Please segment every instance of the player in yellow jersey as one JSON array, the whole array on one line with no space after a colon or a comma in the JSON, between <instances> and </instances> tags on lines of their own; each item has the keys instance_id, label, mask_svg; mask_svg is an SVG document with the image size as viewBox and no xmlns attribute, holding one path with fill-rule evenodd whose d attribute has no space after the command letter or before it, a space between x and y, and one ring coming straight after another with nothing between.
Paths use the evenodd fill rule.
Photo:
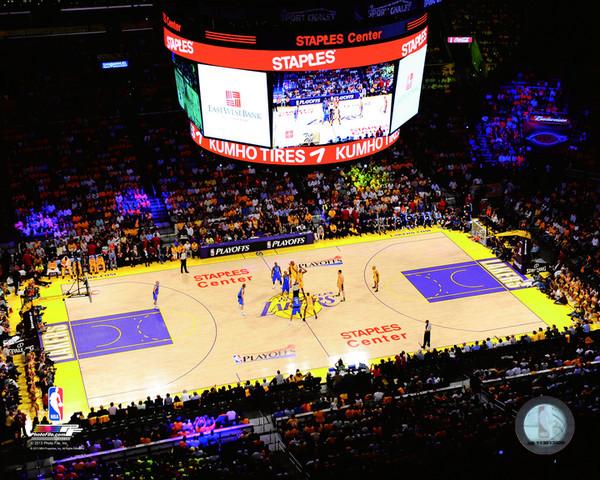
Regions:
<instances>
[{"instance_id":1,"label":"player in yellow jersey","mask_svg":"<svg viewBox=\"0 0 600 480\"><path fill-rule=\"evenodd\" d=\"M303 317L303 321L306 321L306 316L308 312L309 316L311 313L315 315L315 319L318 319L316 310L315 306L317 301L316 297L307 292L304 298L305 304L304 302Z\"/></svg>"},{"instance_id":2,"label":"player in yellow jersey","mask_svg":"<svg viewBox=\"0 0 600 480\"><path fill-rule=\"evenodd\" d=\"M299 288L303 296L305 296L304 287L303 275L308 271L301 267L297 267L296 278L296 280L299 286Z\"/></svg>"},{"instance_id":3,"label":"player in yellow jersey","mask_svg":"<svg viewBox=\"0 0 600 480\"><path fill-rule=\"evenodd\" d=\"M341 294L342 298L341 301L345 301L344 281L344 277L342 271L343 270L338 270L337 282L338 292L337 296L339 297Z\"/></svg>"},{"instance_id":4,"label":"player in yellow jersey","mask_svg":"<svg viewBox=\"0 0 600 480\"><path fill-rule=\"evenodd\" d=\"M375 292L378 292L379 283L380 277L379 273L375 265L372 267L373 279L373 288Z\"/></svg>"},{"instance_id":5,"label":"player in yellow jersey","mask_svg":"<svg viewBox=\"0 0 600 480\"><path fill-rule=\"evenodd\" d=\"M296 282L297 280L297 275L299 270L294 261L290 261L289 265L289 269L290 280L292 284Z\"/></svg>"}]
</instances>

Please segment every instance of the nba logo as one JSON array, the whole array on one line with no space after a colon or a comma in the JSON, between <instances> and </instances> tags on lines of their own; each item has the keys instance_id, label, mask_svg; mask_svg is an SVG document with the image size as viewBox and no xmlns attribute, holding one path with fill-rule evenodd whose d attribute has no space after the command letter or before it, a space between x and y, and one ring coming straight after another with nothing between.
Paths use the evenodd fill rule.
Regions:
<instances>
[{"instance_id":1,"label":"nba logo","mask_svg":"<svg viewBox=\"0 0 600 480\"><path fill-rule=\"evenodd\" d=\"M63 404L63 387L49 387L48 396L48 404L49 420L54 422L58 422L62 421L64 417Z\"/></svg>"},{"instance_id":2,"label":"nba logo","mask_svg":"<svg viewBox=\"0 0 600 480\"><path fill-rule=\"evenodd\" d=\"M234 91L226 90L226 104L227 106L240 108L241 106L241 97L239 92L238 91Z\"/></svg>"},{"instance_id":3,"label":"nba logo","mask_svg":"<svg viewBox=\"0 0 600 480\"><path fill-rule=\"evenodd\" d=\"M407 78L406 85L406 90L408 90L412 88L413 79L414 75L415 74L411 72L408 76Z\"/></svg>"},{"instance_id":4,"label":"nba logo","mask_svg":"<svg viewBox=\"0 0 600 480\"><path fill-rule=\"evenodd\" d=\"M210 255L212 258L215 254L215 253L214 249L210 249Z\"/></svg>"},{"instance_id":5,"label":"nba logo","mask_svg":"<svg viewBox=\"0 0 600 480\"><path fill-rule=\"evenodd\" d=\"M271 247L271 241L267 241L267 249L270 249Z\"/></svg>"}]
</instances>

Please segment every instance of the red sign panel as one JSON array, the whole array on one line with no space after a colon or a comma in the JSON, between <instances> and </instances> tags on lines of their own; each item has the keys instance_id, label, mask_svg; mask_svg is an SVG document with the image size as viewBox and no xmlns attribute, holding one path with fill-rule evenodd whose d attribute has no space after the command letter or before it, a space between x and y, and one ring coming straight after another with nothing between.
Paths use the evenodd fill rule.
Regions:
<instances>
[{"instance_id":1,"label":"red sign panel","mask_svg":"<svg viewBox=\"0 0 600 480\"><path fill-rule=\"evenodd\" d=\"M316 146L304 146L273 149L254 146L228 141L205 138L194 124L190 122L190 129L192 138L199 146L216 154L230 158L254 163L273 164L314 165L350 161L369 156L386 149L399 139L399 130L388 136L364 139L332 145Z\"/></svg>"},{"instance_id":2,"label":"red sign panel","mask_svg":"<svg viewBox=\"0 0 600 480\"><path fill-rule=\"evenodd\" d=\"M426 27L419 32L403 38L387 42L363 46L314 50L287 50L283 51L271 50L257 50L226 47L211 45L186 39L164 28L164 44L171 52L199 63L225 67L263 71L293 71L324 70L346 68L376 64L400 59L416 51L426 44L428 32Z\"/></svg>"}]
</instances>

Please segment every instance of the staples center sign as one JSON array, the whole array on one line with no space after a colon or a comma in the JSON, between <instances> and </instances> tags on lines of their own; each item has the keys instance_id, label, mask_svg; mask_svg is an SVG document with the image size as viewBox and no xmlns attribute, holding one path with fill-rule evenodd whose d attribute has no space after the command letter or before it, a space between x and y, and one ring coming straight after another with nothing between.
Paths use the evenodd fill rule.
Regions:
<instances>
[{"instance_id":1,"label":"staples center sign","mask_svg":"<svg viewBox=\"0 0 600 480\"><path fill-rule=\"evenodd\" d=\"M199 146L216 154L230 158L254 163L271 164L314 165L350 161L369 156L386 149L399 139L399 130L388 136L370 138L332 145L291 147L270 149L228 141L205 138L194 124L190 122L190 132L193 139Z\"/></svg>"},{"instance_id":2,"label":"staples center sign","mask_svg":"<svg viewBox=\"0 0 600 480\"><path fill-rule=\"evenodd\" d=\"M426 27L417 33L400 39L369 45L343 48L299 51L292 50L284 51L244 49L217 46L188 40L164 28L164 44L172 52L182 57L204 64L241 69L265 71L297 71L337 69L376 64L396 60L411 54L427 43L428 31Z\"/></svg>"}]
</instances>

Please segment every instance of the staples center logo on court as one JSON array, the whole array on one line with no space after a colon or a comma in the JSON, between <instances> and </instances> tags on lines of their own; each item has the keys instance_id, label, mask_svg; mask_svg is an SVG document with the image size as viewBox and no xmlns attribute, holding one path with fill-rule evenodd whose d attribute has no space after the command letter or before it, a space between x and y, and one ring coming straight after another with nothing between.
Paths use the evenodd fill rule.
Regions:
<instances>
[{"instance_id":1,"label":"staples center logo on court","mask_svg":"<svg viewBox=\"0 0 600 480\"><path fill-rule=\"evenodd\" d=\"M49 420L54 422L58 422L62 421L64 417L63 396L63 388L54 386L49 388L48 395L48 402Z\"/></svg>"},{"instance_id":2,"label":"staples center logo on court","mask_svg":"<svg viewBox=\"0 0 600 480\"><path fill-rule=\"evenodd\" d=\"M382 325L355 330L346 331L340 333L341 338L346 341L347 345L352 348L356 348L362 346L366 346L401 341L406 339L406 333L402 332L401 333L402 327L395 323L387 325Z\"/></svg>"},{"instance_id":3,"label":"staples center logo on court","mask_svg":"<svg viewBox=\"0 0 600 480\"><path fill-rule=\"evenodd\" d=\"M236 91L228 90L227 89L225 93L226 95L226 105L232 107L241 108L241 97L240 92Z\"/></svg>"},{"instance_id":4,"label":"staples center logo on court","mask_svg":"<svg viewBox=\"0 0 600 480\"><path fill-rule=\"evenodd\" d=\"M344 264L342 258L340 255L327 259L316 261L312 261L304 263L299 263L299 267L306 269L327 266L336 266Z\"/></svg>"},{"instance_id":5,"label":"staples center logo on court","mask_svg":"<svg viewBox=\"0 0 600 480\"><path fill-rule=\"evenodd\" d=\"M241 269L229 270L212 273L207 273L195 275L194 278L199 288L217 287L218 286L234 284L243 284L251 281L253 277L248 269L244 268Z\"/></svg>"},{"instance_id":6,"label":"staples center logo on court","mask_svg":"<svg viewBox=\"0 0 600 480\"><path fill-rule=\"evenodd\" d=\"M259 361L266 360L286 358L296 358L296 345L290 344L284 347L263 352L246 354L233 354L233 362L237 365Z\"/></svg>"}]
</instances>

